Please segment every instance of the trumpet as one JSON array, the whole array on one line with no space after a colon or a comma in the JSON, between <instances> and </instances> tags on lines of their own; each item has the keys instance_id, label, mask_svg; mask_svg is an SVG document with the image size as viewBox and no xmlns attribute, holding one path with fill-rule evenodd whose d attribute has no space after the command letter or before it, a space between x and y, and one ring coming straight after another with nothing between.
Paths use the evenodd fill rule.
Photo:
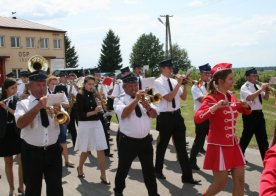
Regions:
<instances>
[{"instance_id":1,"label":"trumpet","mask_svg":"<svg viewBox=\"0 0 276 196\"><path fill-rule=\"evenodd\" d=\"M268 85L267 89L268 87L269 92L273 94L274 96L276 93L276 89L270 86L273 84L267 83L263 83L257 80L256 83L260 85L264 85L267 84Z\"/></svg>"},{"instance_id":2,"label":"trumpet","mask_svg":"<svg viewBox=\"0 0 276 196\"><path fill-rule=\"evenodd\" d=\"M48 113L50 117L55 119L55 121L59 124L68 124L70 120L70 117L66 112L58 111L52 106L49 106L45 108L47 113Z\"/></svg>"},{"instance_id":3,"label":"trumpet","mask_svg":"<svg viewBox=\"0 0 276 196\"><path fill-rule=\"evenodd\" d=\"M140 102L144 102L158 104L161 102L162 98L161 94L157 93L153 95L145 94L146 95L142 95Z\"/></svg>"}]
</instances>

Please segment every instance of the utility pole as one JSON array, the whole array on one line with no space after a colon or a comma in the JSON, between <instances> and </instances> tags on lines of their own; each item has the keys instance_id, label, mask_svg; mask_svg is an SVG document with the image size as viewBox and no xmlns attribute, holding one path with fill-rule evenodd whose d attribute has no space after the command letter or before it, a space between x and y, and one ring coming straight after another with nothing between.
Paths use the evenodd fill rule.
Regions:
<instances>
[{"instance_id":1,"label":"utility pole","mask_svg":"<svg viewBox=\"0 0 276 196\"><path fill-rule=\"evenodd\" d=\"M166 29L165 35L166 33L165 46L165 50L166 48L165 52L166 58L171 58L172 58L172 48L171 35L170 26L169 17L173 17L174 16L164 15L160 15L160 17L165 17L166 19L165 23L160 19L162 18L158 18L159 21L164 25L165 25L165 31ZM169 46L170 48L170 57L169 56Z\"/></svg>"}]
</instances>

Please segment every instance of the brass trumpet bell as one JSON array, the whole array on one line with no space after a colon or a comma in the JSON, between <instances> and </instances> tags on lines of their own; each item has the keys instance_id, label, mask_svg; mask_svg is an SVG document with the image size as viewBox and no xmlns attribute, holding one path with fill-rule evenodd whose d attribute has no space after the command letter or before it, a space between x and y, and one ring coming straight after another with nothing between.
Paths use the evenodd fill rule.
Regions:
<instances>
[{"instance_id":1,"label":"brass trumpet bell","mask_svg":"<svg viewBox=\"0 0 276 196\"><path fill-rule=\"evenodd\" d=\"M142 103L144 101L150 103L159 104L161 102L162 98L161 94L157 93L153 95L146 94L145 96L142 96L142 101L141 99Z\"/></svg>"},{"instance_id":2,"label":"brass trumpet bell","mask_svg":"<svg viewBox=\"0 0 276 196\"><path fill-rule=\"evenodd\" d=\"M70 120L70 117L66 112L58 111L55 109L53 108L55 107L46 107L46 111L49 115L50 117L55 119L55 121L59 124L68 124Z\"/></svg>"},{"instance_id":3,"label":"brass trumpet bell","mask_svg":"<svg viewBox=\"0 0 276 196\"><path fill-rule=\"evenodd\" d=\"M59 124L68 124L70 120L70 116L65 112L59 112L55 114L55 119L58 123Z\"/></svg>"},{"instance_id":4,"label":"brass trumpet bell","mask_svg":"<svg viewBox=\"0 0 276 196\"><path fill-rule=\"evenodd\" d=\"M33 72L38 70L47 71L48 69L48 64L47 60L43 57L39 55L35 55L31 57L30 58L28 61L28 68L30 72Z\"/></svg>"}]
</instances>

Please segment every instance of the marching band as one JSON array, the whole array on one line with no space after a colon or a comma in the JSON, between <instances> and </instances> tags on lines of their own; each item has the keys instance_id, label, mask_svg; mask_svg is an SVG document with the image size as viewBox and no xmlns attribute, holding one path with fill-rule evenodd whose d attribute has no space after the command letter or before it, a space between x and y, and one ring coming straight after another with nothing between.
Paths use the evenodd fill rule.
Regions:
<instances>
[{"instance_id":1,"label":"marching band","mask_svg":"<svg viewBox=\"0 0 276 196\"><path fill-rule=\"evenodd\" d=\"M213 170L214 180L203 195L214 195L224 189L229 174L233 175L233 195L244 195L244 167L246 163L244 153L254 133L263 159L268 148L268 141L262 105L263 100L267 100L271 91L275 90L267 84L257 84L257 73L255 68L247 69L245 73L246 81L241 89L239 102L231 91L234 83L234 74L231 63L221 63L212 67L208 64L199 66L200 76L199 81L193 81L186 75L180 75L174 78L172 61L168 59L159 63L160 75L153 83L155 95L147 95L147 89L143 88L143 78L141 74L141 65L132 65L133 74L128 66L121 69L120 79L115 79L115 74L111 74L103 78L99 68L92 69L93 75L89 75L78 78L73 72L68 75L62 74L57 77L45 74L45 64L37 54L28 67L33 68L31 72L21 72L18 82L11 78L7 78L4 84L0 101L0 123L3 128L0 132L0 157L5 157L6 173L10 187L9 195L15 195L12 167L12 155L17 155L19 166L19 186L18 191L20 195L33 196L41 195L42 178L46 181L46 189L47 195L63 195L62 180L62 153L66 167L74 168L76 164L77 177L83 178L90 173L84 169L84 164L91 152L96 149L101 182L108 186L112 184L106 172L105 157L113 157L110 148L110 125L112 114L115 113L118 119L119 129L117 134L118 166L114 183L114 192L116 196L123 196L123 190L127 187L125 182L132 162L137 156L140 160L145 183L149 196L159 195L156 179L166 180L163 167L166 150L171 137L173 140L177 158L182 172L181 182L199 185L201 181L193 178L193 170L200 170L196 158L199 152L205 153L204 169ZM189 156L186 147L186 127L181 112L181 100L187 100L187 90L191 90L194 102L194 119L196 136ZM74 150L81 152L78 163L73 163L69 159L66 140L67 130L71 135ZM154 154L152 143L153 139L150 133L151 125L151 118L158 118L159 140ZM240 142L235 134L235 126L238 112L242 113L244 128ZM63 93L63 102L50 106L53 111L47 106L48 95ZM204 148L205 136L208 136L206 152Z\"/></svg>"}]
</instances>

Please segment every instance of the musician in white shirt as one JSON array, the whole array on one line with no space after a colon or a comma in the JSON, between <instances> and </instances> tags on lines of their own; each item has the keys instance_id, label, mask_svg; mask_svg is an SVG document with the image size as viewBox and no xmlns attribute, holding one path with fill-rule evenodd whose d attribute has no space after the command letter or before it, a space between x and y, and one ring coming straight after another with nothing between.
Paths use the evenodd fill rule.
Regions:
<instances>
[{"instance_id":1,"label":"musician in white shirt","mask_svg":"<svg viewBox=\"0 0 276 196\"><path fill-rule=\"evenodd\" d=\"M241 88L240 93L241 100L251 101L250 107L251 105L252 113L249 115L242 115L243 123L244 128L240 140L240 146L243 153L244 154L247 147L250 141L254 134L256 138L260 153L263 161L264 160L265 154L269 146L268 141L264 115L262 109L262 103L263 99L268 101L269 97L269 93L268 84L262 84L260 87L256 82L258 78L257 70L254 68L248 68L245 73L246 80L245 84L243 84Z\"/></svg>"},{"instance_id":2,"label":"musician in white shirt","mask_svg":"<svg viewBox=\"0 0 276 196\"><path fill-rule=\"evenodd\" d=\"M26 195L41 195L42 181L42 177L44 176L46 183L46 191L48 196L54 195L59 196L63 196L62 181L62 167L61 148L57 141L60 132L58 123L46 113L45 107L47 102L47 89L46 80L47 76L45 72L41 71L34 71L29 77L30 82L29 85L31 94L28 98L18 102L16 107L15 116L17 127L21 129L21 138L23 139L22 148L22 154L23 174L24 182L26 186ZM58 112L62 109L60 105L54 106L54 107Z\"/></svg>"},{"instance_id":3,"label":"musician in white shirt","mask_svg":"<svg viewBox=\"0 0 276 196\"><path fill-rule=\"evenodd\" d=\"M151 125L150 118L155 118L157 115L156 111L153 106L148 103L141 101L144 94L146 93L142 90L138 91L137 76L130 74L122 78L123 82L124 82L123 87L126 93L123 97L117 98L114 105L114 109L119 119L120 132L118 136L118 157L119 155L118 168L116 173L115 182L115 186L114 190L116 196L122 196L125 185L125 179L131 166L133 160L138 156L141 163L144 179L149 195L154 196L160 195L157 192L157 188L156 179L154 173L153 160L153 156L152 137L149 133Z\"/></svg>"},{"instance_id":4,"label":"musician in white shirt","mask_svg":"<svg viewBox=\"0 0 276 196\"><path fill-rule=\"evenodd\" d=\"M211 67L208 63L203 65L199 66L200 76L200 78L198 82L192 86L191 90L194 102L194 111L196 112L199 108L203 100L203 99L207 94L207 86L210 79L210 75ZM197 158L196 158L199 152L201 152L205 153L204 147L205 137L207 136L209 128L209 121L207 118L207 120L199 124L195 124L195 131L196 135L190 154L190 161L192 169L199 170L200 170L199 166L197 164Z\"/></svg>"}]
</instances>

